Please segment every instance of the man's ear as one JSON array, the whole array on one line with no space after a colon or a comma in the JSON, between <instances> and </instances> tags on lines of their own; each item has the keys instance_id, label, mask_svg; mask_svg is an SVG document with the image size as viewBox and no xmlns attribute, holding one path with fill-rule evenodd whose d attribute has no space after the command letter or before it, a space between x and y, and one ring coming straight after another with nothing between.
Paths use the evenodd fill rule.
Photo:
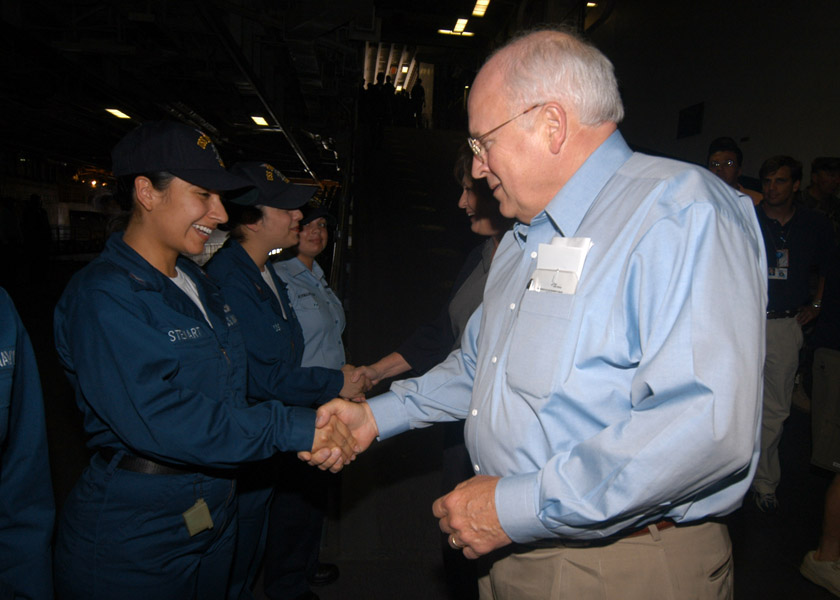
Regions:
<instances>
[{"instance_id":1,"label":"man's ear","mask_svg":"<svg viewBox=\"0 0 840 600\"><path fill-rule=\"evenodd\" d=\"M567 114L564 108L558 102L548 102L543 109L543 113L546 120L546 125L548 130L549 148L553 154L559 154L567 135Z\"/></svg>"},{"instance_id":2,"label":"man's ear","mask_svg":"<svg viewBox=\"0 0 840 600\"><path fill-rule=\"evenodd\" d=\"M250 231L257 232L261 230L263 226L263 218L259 218L256 222L249 224L243 224L244 227Z\"/></svg>"},{"instance_id":3,"label":"man's ear","mask_svg":"<svg viewBox=\"0 0 840 600\"><path fill-rule=\"evenodd\" d=\"M795 192L799 191L801 183L801 179L800 181L795 181L793 184L793 192Z\"/></svg>"},{"instance_id":4,"label":"man's ear","mask_svg":"<svg viewBox=\"0 0 840 600\"><path fill-rule=\"evenodd\" d=\"M134 181L134 188L137 203L146 211L151 211L156 204L159 194L152 184L151 180L147 177L143 176L137 176Z\"/></svg>"}]
</instances>

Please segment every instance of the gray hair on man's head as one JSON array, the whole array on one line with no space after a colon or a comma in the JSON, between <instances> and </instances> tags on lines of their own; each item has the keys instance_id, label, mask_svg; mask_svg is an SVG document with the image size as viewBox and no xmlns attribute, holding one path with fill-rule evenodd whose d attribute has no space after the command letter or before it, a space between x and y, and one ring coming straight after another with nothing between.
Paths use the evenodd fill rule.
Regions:
<instances>
[{"instance_id":1,"label":"gray hair on man's head","mask_svg":"<svg viewBox=\"0 0 840 600\"><path fill-rule=\"evenodd\" d=\"M489 58L499 61L508 90L510 102L520 108L531 106L544 102L556 101L573 107L582 125L596 126L606 122L618 123L623 119L624 111L612 64L603 53L572 31L564 28L553 27L535 29L519 34Z\"/></svg>"}]
</instances>

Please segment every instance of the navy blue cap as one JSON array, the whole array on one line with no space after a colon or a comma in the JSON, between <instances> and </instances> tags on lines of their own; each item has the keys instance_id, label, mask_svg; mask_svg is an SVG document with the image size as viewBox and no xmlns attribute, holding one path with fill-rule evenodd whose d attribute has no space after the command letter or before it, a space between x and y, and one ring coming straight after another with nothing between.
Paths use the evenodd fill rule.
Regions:
<instances>
[{"instance_id":1,"label":"navy blue cap","mask_svg":"<svg viewBox=\"0 0 840 600\"><path fill-rule=\"evenodd\" d=\"M302 208L303 217L300 222L300 226L303 226L317 219L322 217L326 219L328 225L333 226L336 224L336 218L322 205L308 204Z\"/></svg>"},{"instance_id":2,"label":"navy blue cap","mask_svg":"<svg viewBox=\"0 0 840 600\"><path fill-rule=\"evenodd\" d=\"M238 193L228 194L226 199L231 202L242 205L251 206L263 205L286 210L299 208L308 202L317 191L317 187L293 183L278 170L267 163L261 162L243 162L235 164L231 169L231 173L247 180L252 188Z\"/></svg>"},{"instance_id":3,"label":"navy blue cap","mask_svg":"<svg viewBox=\"0 0 840 600\"><path fill-rule=\"evenodd\" d=\"M112 150L113 175L119 176L166 171L192 184L212 190L224 191L242 188L250 183L228 173L215 146L205 133L182 123L171 121L154 121L144 123L126 135Z\"/></svg>"}]
</instances>

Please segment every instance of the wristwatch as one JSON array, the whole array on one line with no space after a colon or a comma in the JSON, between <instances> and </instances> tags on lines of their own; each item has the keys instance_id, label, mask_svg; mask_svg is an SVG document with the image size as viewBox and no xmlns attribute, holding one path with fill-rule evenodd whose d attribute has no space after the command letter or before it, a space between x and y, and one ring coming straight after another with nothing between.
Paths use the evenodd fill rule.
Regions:
<instances>
[{"instance_id":1,"label":"wristwatch","mask_svg":"<svg viewBox=\"0 0 840 600\"><path fill-rule=\"evenodd\" d=\"M817 309L821 309L821 299L817 299L812 302L811 306Z\"/></svg>"}]
</instances>

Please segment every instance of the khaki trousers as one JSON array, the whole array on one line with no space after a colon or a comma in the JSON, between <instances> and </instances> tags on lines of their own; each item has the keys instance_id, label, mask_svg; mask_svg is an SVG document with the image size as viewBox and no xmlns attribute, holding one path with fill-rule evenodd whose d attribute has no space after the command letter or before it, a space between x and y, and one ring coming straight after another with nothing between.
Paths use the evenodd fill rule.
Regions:
<instances>
[{"instance_id":1,"label":"khaki trousers","mask_svg":"<svg viewBox=\"0 0 840 600\"><path fill-rule=\"evenodd\" d=\"M766 336L766 355L764 369L764 384L760 456L751 488L762 494L775 493L781 477L778 447L782 436L783 423L789 416L796 372L799 364L799 351L803 342L803 335L801 327L794 318L767 319Z\"/></svg>"},{"instance_id":2,"label":"khaki trousers","mask_svg":"<svg viewBox=\"0 0 840 600\"><path fill-rule=\"evenodd\" d=\"M662 530L652 529L649 534L623 539L606 546L586 547L557 547L530 549L519 545L515 551L493 563L489 574L479 579L480 600L684 600L731 599L733 595L733 570L731 544L726 525L708 522L697 525L672 527Z\"/></svg>"}]
</instances>

